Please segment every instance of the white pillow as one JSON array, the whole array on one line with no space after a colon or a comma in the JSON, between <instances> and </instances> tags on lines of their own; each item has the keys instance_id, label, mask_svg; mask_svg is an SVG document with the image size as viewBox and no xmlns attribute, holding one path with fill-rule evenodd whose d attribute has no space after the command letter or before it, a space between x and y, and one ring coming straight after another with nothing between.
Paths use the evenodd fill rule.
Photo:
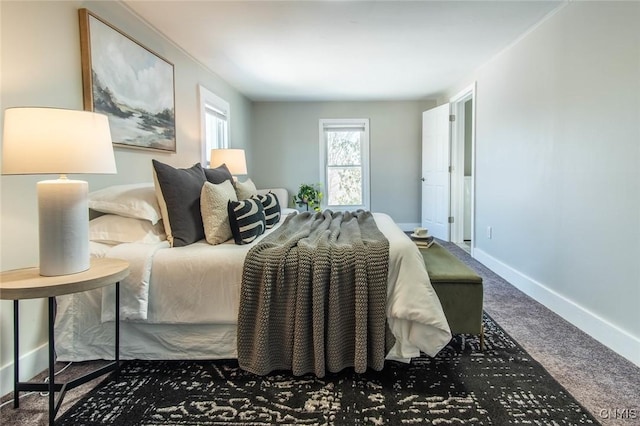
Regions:
<instances>
[{"instance_id":1,"label":"white pillow","mask_svg":"<svg viewBox=\"0 0 640 426\"><path fill-rule=\"evenodd\" d=\"M91 258L102 258L106 257L109 251L115 244L109 244L93 241L89 241L89 246L90 254Z\"/></svg>"},{"instance_id":2,"label":"white pillow","mask_svg":"<svg viewBox=\"0 0 640 426\"><path fill-rule=\"evenodd\" d=\"M111 214L107 214L94 219L89 222L89 236L91 241L109 244L129 243L136 242L153 244L166 240L166 236L162 223L158 223L154 225L149 220L132 218Z\"/></svg>"},{"instance_id":3,"label":"white pillow","mask_svg":"<svg viewBox=\"0 0 640 426\"><path fill-rule=\"evenodd\" d=\"M235 186L235 190L237 195L237 200L245 200L258 195L258 192L255 185L249 177L245 182L236 182Z\"/></svg>"},{"instance_id":4,"label":"white pillow","mask_svg":"<svg viewBox=\"0 0 640 426\"><path fill-rule=\"evenodd\" d=\"M89 208L99 212L118 215L132 218L148 220L154 225L158 223L162 217L156 196L154 183L142 183L140 184L133 184L112 186L107 188L89 193Z\"/></svg>"},{"instance_id":5,"label":"white pillow","mask_svg":"<svg viewBox=\"0 0 640 426\"><path fill-rule=\"evenodd\" d=\"M229 221L228 206L229 201L238 201L234 187L231 181L227 180L219 184L213 184L209 182L205 182L201 191L201 213L207 242L212 245L216 245L227 241L233 237Z\"/></svg>"}]
</instances>

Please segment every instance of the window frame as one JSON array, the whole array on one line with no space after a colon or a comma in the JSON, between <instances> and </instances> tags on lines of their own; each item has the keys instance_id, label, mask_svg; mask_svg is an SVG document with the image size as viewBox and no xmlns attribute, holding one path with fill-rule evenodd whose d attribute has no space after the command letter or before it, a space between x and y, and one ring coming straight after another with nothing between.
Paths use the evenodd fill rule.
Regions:
<instances>
[{"instance_id":1,"label":"window frame","mask_svg":"<svg viewBox=\"0 0 640 426\"><path fill-rule=\"evenodd\" d=\"M231 112L230 103L203 86L198 85L201 127L201 163L203 167L209 167L210 155L210 150L218 148L224 149L230 147L231 131ZM226 138L220 146L207 149L207 109L210 109L226 118Z\"/></svg>"},{"instance_id":2,"label":"window frame","mask_svg":"<svg viewBox=\"0 0 640 426\"><path fill-rule=\"evenodd\" d=\"M322 191L324 195L322 202L322 208L327 208L338 211L347 210L355 210L359 209L370 210L370 143L369 122L369 118L342 118L340 119L319 119L319 138L320 160L320 181L322 185ZM328 204L329 197L328 172L328 148L327 139L325 136L325 128L337 127L349 127L362 126L364 129L362 133L361 147L362 189L362 199L363 203L359 205L332 205Z\"/></svg>"}]
</instances>

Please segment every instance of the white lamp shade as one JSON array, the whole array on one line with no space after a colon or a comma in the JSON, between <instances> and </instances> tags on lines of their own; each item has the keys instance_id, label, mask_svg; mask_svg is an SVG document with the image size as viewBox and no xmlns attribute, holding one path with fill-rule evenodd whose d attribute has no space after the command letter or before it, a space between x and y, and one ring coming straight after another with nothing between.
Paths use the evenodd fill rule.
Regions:
<instances>
[{"instance_id":1,"label":"white lamp shade","mask_svg":"<svg viewBox=\"0 0 640 426\"><path fill-rule=\"evenodd\" d=\"M49 108L10 108L5 111L2 156L2 174L8 175L17 174L70 174L79 173L116 174L116 168L108 120L105 115L84 111Z\"/></svg>"},{"instance_id":2,"label":"white lamp shade","mask_svg":"<svg viewBox=\"0 0 640 426\"><path fill-rule=\"evenodd\" d=\"M247 168L245 155L245 151L242 149L212 149L210 155L210 167L217 167L225 163L232 175L247 175Z\"/></svg>"}]
</instances>

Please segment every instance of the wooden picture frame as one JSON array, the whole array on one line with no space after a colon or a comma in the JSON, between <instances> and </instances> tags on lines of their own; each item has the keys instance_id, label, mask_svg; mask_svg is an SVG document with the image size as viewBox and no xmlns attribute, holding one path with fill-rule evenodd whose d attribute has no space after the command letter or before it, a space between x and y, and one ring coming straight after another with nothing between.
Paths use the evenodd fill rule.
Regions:
<instances>
[{"instance_id":1,"label":"wooden picture frame","mask_svg":"<svg viewBox=\"0 0 640 426\"><path fill-rule=\"evenodd\" d=\"M175 99L174 65L167 60L101 19L86 9L79 9L83 93L84 109L108 115L113 144L122 147L170 152L176 152Z\"/></svg>"}]
</instances>

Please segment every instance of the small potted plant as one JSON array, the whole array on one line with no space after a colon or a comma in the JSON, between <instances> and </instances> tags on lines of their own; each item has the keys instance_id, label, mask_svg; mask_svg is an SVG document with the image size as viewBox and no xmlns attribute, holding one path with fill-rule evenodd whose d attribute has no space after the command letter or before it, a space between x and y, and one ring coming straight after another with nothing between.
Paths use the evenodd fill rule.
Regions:
<instances>
[{"instance_id":1,"label":"small potted plant","mask_svg":"<svg viewBox=\"0 0 640 426\"><path fill-rule=\"evenodd\" d=\"M311 185L309 184L301 184L297 195L293 197L293 202L300 207L305 206L307 211L311 208L315 211L321 211L320 204L323 197L323 193L319 190L320 184Z\"/></svg>"}]
</instances>

